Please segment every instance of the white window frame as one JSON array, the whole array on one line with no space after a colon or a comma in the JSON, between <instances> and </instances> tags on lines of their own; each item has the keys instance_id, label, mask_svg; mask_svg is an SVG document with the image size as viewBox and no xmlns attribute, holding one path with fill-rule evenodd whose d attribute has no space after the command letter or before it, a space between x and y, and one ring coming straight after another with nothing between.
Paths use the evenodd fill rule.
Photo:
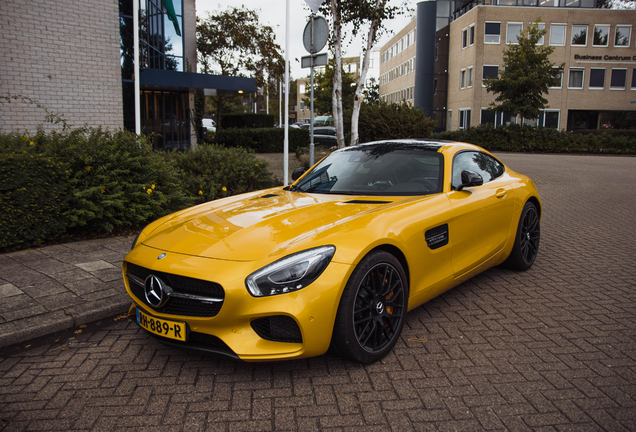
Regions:
<instances>
[{"instance_id":1,"label":"white window frame","mask_svg":"<svg viewBox=\"0 0 636 432\"><path fill-rule=\"evenodd\" d=\"M486 67L496 67L497 69L497 75L498 73L499 65L489 65L486 64L482 65L482 86L482 87L486 87L484 83L483 84L484 77L484 73L483 75L484 70L483 68Z\"/></svg>"},{"instance_id":2,"label":"white window frame","mask_svg":"<svg viewBox=\"0 0 636 432\"><path fill-rule=\"evenodd\" d=\"M632 25L622 24L617 24L615 29L614 46L614 47L619 48L629 48L631 47L631 43ZM616 43L616 39L618 35L618 28L620 27L629 28L629 36L626 45L617 45Z\"/></svg>"},{"instance_id":3,"label":"white window frame","mask_svg":"<svg viewBox=\"0 0 636 432\"><path fill-rule=\"evenodd\" d=\"M466 79L466 69L460 69L460 89L465 89Z\"/></svg>"},{"instance_id":4,"label":"white window frame","mask_svg":"<svg viewBox=\"0 0 636 432\"><path fill-rule=\"evenodd\" d=\"M464 49L468 47L468 28L466 27L461 30L461 41L462 49Z\"/></svg>"},{"instance_id":5,"label":"white window frame","mask_svg":"<svg viewBox=\"0 0 636 432\"><path fill-rule=\"evenodd\" d=\"M467 75L466 80L467 88L473 88L474 74L473 66L471 66L467 68Z\"/></svg>"},{"instance_id":6,"label":"white window frame","mask_svg":"<svg viewBox=\"0 0 636 432\"><path fill-rule=\"evenodd\" d=\"M631 86L631 90L636 90L636 68L632 68L632 80L630 86Z\"/></svg>"},{"instance_id":7,"label":"white window frame","mask_svg":"<svg viewBox=\"0 0 636 432\"><path fill-rule=\"evenodd\" d=\"M612 71L610 75L610 90L621 91L626 89L627 87L627 68L612 68L611 71ZM616 70L624 70L625 72L625 81L623 87L612 87L611 84L613 71L615 71Z\"/></svg>"},{"instance_id":8,"label":"white window frame","mask_svg":"<svg viewBox=\"0 0 636 432\"><path fill-rule=\"evenodd\" d=\"M578 90L584 88L585 78L585 68L575 67L570 67L568 71L568 89L574 89ZM574 71L582 71L581 87L572 87L570 82L571 80L571 72Z\"/></svg>"},{"instance_id":9,"label":"white window frame","mask_svg":"<svg viewBox=\"0 0 636 432\"><path fill-rule=\"evenodd\" d=\"M517 35L518 36L523 34L523 23L521 22L508 22L506 28L506 44L509 45L518 45ZM513 39L510 38L510 26L512 25L517 26L517 25L521 26L521 31L517 34L515 34Z\"/></svg>"},{"instance_id":10,"label":"white window frame","mask_svg":"<svg viewBox=\"0 0 636 432\"><path fill-rule=\"evenodd\" d=\"M584 25L574 24L576 25L572 25L572 30L571 34L570 41L571 46L576 47L585 47L587 46L589 31L589 27L588 25ZM573 42L575 27L583 28L584 26L585 30L585 33L586 37L585 44L574 44Z\"/></svg>"},{"instance_id":11,"label":"white window frame","mask_svg":"<svg viewBox=\"0 0 636 432\"><path fill-rule=\"evenodd\" d=\"M603 86L601 87L592 87L588 81L588 89L593 90L603 90L605 89L604 85L606 80L607 75L606 72L606 68L595 67L591 67L593 68L590 68L590 79L592 75L592 70L603 70L604 72Z\"/></svg>"},{"instance_id":12,"label":"white window frame","mask_svg":"<svg viewBox=\"0 0 636 432\"><path fill-rule=\"evenodd\" d=\"M458 129L462 130L466 129L470 127L470 124L466 121L467 119L466 112L471 112L471 121L472 119L472 115L471 108L466 107L468 108L461 108L459 109L460 115L460 121ZM462 115L463 113L463 123L465 124L461 124Z\"/></svg>"},{"instance_id":13,"label":"white window frame","mask_svg":"<svg viewBox=\"0 0 636 432\"><path fill-rule=\"evenodd\" d=\"M609 47L610 43L610 39L611 27L609 24L595 24L594 27L594 32L592 36L592 46L595 47ZM595 45L594 42L594 38L596 31L597 26L598 27L602 27L607 28L607 43L604 45Z\"/></svg>"},{"instance_id":14,"label":"white window frame","mask_svg":"<svg viewBox=\"0 0 636 432\"><path fill-rule=\"evenodd\" d=\"M475 25L474 23L468 26L468 46L470 46L474 45L475 41Z\"/></svg>"},{"instance_id":15,"label":"white window frame","mask_svg":"<svg viewBox=\"0 0 636 432\"><path fill-rule=\"evenodd\" d=\"M561 110L559 109L544 109L546 110L541 110L540 114L539 123L543 123L543 127L545 128L545 114L549 112L557 112L558 114L557 126L556 130L560 130L560 118Z\"/></svg>"},{"instance_id":16,"label":"white window frame","mask_svg":"<svg viewBox=\"0 0 636 432\"><path fill-rule=\"evenodd\" d=\"M542 46L545 44L545 34L538 40L537 45ZM546 26L546 24L544 23L538 23L538 29L541 30L545 30Z\"/></svg>"},{"instance_id":17,"label":"white window frame","mask_svg":"<svg viewBox=\"0 0 636 432\"><path fill-rule=\"evenodd\" d=\"M560 75L560 77L561 77L559 86L553 86L555 87L550 86L549 89L562 89L563 87L563 70Z\"/></svg>"},{"instance_id":18,"label":"white window frame","mask_svg":"<svg viewBox=\"0 0 636 432\"><path fill-rule=\"evenodd\" d=\"M565 44L567 37L567 24L561 23L551 23L550 26L550 32L549 45L552 46L565 46ZM552 37L554 28L562 28L563 30L563 43L553 43Z\"/></svg>"},{"instance_id":19,"label":"white window frame","mask_svg":"<svg viewBox=\"0 0 636 432\"><path fill-rule=\"evenodd\" d=\"M486 21L484 24L484 44L500 44L501 40L501 22L497 21ZM490 42L485 39L489 36L496 36L494 35L488 35L485 33L487 24L499 24L499 33L497 36L498 38L496 42L494 41Z\"/></svg>"}]
</instances>

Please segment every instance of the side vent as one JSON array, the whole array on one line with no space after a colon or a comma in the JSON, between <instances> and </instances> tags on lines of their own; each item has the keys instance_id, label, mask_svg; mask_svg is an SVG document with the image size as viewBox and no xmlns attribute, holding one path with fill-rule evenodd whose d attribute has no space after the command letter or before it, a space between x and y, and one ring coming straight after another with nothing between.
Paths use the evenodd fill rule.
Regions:
<instances>
[{"instance_id":1,"label":"side vent","mask_svg":"<svg viewBox=\"0 0 636 432\"><path fill-rule=\"evenodd\" d=\"M277 194L268 194L261 196L261 198L268 198L278 196Z\"/></svg>"}]
</instances>

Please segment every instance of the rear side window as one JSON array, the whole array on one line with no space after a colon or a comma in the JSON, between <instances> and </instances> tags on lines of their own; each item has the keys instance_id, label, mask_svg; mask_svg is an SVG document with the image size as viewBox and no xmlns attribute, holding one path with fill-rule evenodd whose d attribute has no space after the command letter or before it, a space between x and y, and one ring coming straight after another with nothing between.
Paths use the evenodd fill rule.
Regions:
<instances>
[{"instance_id":1,"label":"rear side window","mask_svg":"<svg viewBox=\"0 0 636 432\"><path fill-rule=\"evenodd\" d=\"M473 171L481 175L484 183L488 182L503 175L505 170L503 164L491 156L481 152L473 151L466 151L456 155L453 162L452 185L454 191L461 183L461 172L465 170Z\"/></svg>"}]
</instances>

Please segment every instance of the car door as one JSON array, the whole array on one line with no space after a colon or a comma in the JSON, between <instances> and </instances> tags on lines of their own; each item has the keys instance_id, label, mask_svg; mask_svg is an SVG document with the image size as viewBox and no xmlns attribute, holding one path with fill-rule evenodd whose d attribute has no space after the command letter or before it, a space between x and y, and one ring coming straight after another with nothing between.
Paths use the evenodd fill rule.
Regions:
<instances>
[{"instance_id":1,"label":"car door","mask_svg":"<svg viewBox=\"0 0 636 432\"><path fill-rule=\"evenodd\" d=\"M455 278L460 277L491 258L505 246L510 228L514 206L511 185L503 164L490 155L477 151L464 151L455 155L452 168L452 187L448 195L453 214L450 230L453 248L452 259ZM474 171L482 176L484 183L480 186L468 187L460 191L456 190L461 183L461 172L465 170Z\"/></svg>"}]
</instances>

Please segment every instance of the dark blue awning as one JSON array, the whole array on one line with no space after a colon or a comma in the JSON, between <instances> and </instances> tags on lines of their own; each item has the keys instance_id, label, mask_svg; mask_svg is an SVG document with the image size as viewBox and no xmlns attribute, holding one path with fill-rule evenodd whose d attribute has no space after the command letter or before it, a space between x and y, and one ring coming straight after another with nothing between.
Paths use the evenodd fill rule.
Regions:
<instances>
[{"instance_id":1,"label":"dark blue awning","mask_svg":"<svg viewBox=\"0 0 636 432\"><path fill-rule=\"evenodd\" d=\"M236 92L250 93L256 91L256 80L252 78L237 77L231 76L202 74L190 72L180 72L167 70L153 69L144 69L140 71L140 83L142 87L149 88L160 88L170 90L201 89L207 95L214 95L219 93Z\"/></svg>"}]
</instances>

